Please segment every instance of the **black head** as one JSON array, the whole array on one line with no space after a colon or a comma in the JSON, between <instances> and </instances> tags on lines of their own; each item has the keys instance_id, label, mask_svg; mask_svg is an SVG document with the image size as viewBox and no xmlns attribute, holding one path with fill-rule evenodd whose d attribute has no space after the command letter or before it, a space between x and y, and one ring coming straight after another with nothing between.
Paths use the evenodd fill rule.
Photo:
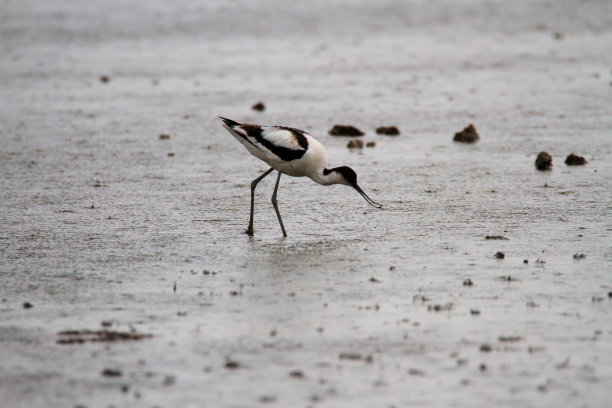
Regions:
<instances>
[{"instance_id":1,"label":"black head","mask_svg":"<svg viewBox=\"0 0 612 408\"><path fill-rule=\"evenodd\" d=\"M342 167L337 167L330 170L325 169L323 174L327 175L331 173L336 173L341 176L340 183L352 186L354 188L362 195L368 204L372 205L373 207L380 208L382 207L382 205L373 201L373 200L369 198L357 184L357 175L354 170L349 167L345 166L340 166Z\"/></svg>"}]
</instances>

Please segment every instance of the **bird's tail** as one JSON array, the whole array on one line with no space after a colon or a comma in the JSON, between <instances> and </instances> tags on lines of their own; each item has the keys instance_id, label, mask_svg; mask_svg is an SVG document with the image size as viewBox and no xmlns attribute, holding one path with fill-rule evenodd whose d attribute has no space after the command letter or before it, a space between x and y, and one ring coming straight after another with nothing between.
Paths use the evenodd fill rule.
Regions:
<instances>
[{"instance_id":1,"label":"bird's tail","mask_svg":"<svg viewBox=\"0 0 612 408\"><path fill-rule=\"evenodd\" d=\"M219 117L225 124L226 125L231 128L236 127L241 125L241 124L237 122L227 118L221 117L219 115Z\"/></svg>"}]
</instances>

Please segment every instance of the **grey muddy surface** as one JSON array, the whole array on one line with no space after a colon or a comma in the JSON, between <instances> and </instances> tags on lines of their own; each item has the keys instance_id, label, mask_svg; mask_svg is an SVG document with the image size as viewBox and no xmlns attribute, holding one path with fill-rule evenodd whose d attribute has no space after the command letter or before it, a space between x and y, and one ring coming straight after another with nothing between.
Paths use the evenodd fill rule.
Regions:
<instances>
[{"instance_id":1,"label":"grey muddy surface","mask_svg":"<svg viewBox=\"0 0 612 408\"><path fill-rule=\"evenodd\" d=\"M608 407L612 380L612 134L612 3L605 1L465 1L223 2L6 0L0 4L0 404L4 407L180 407L312 406L317 407L492 407ZM289 125L309 131L325 145L333 165L349 165L358 172L360 185L372 198L385 204L383 211L370 208L355 191L343 186L322 187L307 179L282 178L278 199L289 237L283 240L270 200L275 177L266 178L258 187L254 239L243 234L248 220L249 182L268 167L254 158L219 125L218 114L246 122ZM336 124L356 125L376 147L348 150L345 139L326 134ZM452 142L453 135L473 122L481 140L471 145ZM553 155L553 170L537 172L533 161L541 150ZM586 166L568 167L562 162L572 152L588 159ZM397 126L402 134L394 137L375 134L378 126ZM249 108L260 99L267 107L262 113ZM484 239L497 234L508 240Z\"/></svg>"}]
</instances>

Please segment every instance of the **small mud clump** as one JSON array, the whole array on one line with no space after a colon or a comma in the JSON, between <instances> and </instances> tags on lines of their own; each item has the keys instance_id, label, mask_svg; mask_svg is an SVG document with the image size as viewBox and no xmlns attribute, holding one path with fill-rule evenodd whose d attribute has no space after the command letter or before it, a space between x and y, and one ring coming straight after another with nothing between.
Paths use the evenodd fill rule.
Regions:
<instances>
[{"instance_id":1,"label":"small mud clump","mask_svg":"<svg viewBox=\"0 0 612 408\"><path fill-rule=\"evenodd\" d=\"M538 170L550 170L552 167L552 156L548 153L544 151L539 153L535 161L535 165Z\"/></svg>"},{"instance_id":2,"label":"small mud clump","mask_svg":"<svg viewBox=\"0 0 612 408\"><path fill-rule=\"evenodd\" d=\"M387 127L385 126L381 126L376 129L376 133L381 135L396 136L400 134L399 129L395 126L391 126Z\"/></svg>"},{"instance_id":3,"label":"small mud clump","mask_svg":"<svg viewBox=\"0 0 612 408\"><path fill-rule=\"evenodd\" d=\"M362 140L358 139L352 139L354 140L350 140L347 145L347 148L356 148L361 149L364 147L364 143Z\"/></svg>"},{"instance_id":4,"label":"small mud clump","mask_svg":"<svg viewBox=\"0 0 612 408\"><path fill-rule=\"evenodd\" d=\"M122 371L118 369L109 368L105 368L101 373L102 376L107 377L121 377L122 375Z\"/></svg>"},{"instance_id":5,"label":"small mud clump","mask_svg":"<svg viewBox=\"0 0 612 408\"><path fill-rule=\"evenodd\" d=\"M376 146L376 142L372 141L367 143L366 142L366 147L374 147Z\"/></svg>"},{"instance_id":6,"label":"small mud clump","mask_svg":"<svg viewBox=\"0 0 612 408\"><path fill-rule=\"evenodd\" d=\"M492 347L488 344L484 344L480 346L480 351L483 352L490 352L492 351Z\"/></svg>"},{"instance_id":7,"label":"small mud clump","mask_svg":"<svg viewBox=\"0 0 612 408\"><path fill-rule=\"evenodd\" d=\"M573 153L572 153L567 156L565 160L565 164L569 166L577 166L584 165L588 163L586 159Z\"/></svg>"},{"instance_id":8,"label":"small mud clump","mask_svg":"<svg viewBox=\"0 0 612 408\"><path fill-rule=\"evenodd\" d=\"M226 369L237 369L241 367L241 366L237 361L227 358L224 366L225 366Z\"/></svg>"},{"instance_id":9,"label":"small mud clump","mask_svg":"<svg viewBox=\"0 0 612 408\"><path fill-rule=\"evenodd\" d=\"M586 258L586 255L582 253L577 253L573 255L573 259L576 260L581 260Z\"/></svg>"},{"instance_id":10,"label":"small mud clump","mask_svg":"<svg viewBox=\"0 0 612 408\"><path fill-rule=\"evenodd\" d=\"M460 132L455 133L453 141L457 142L468 143L473 143L479 140L479 136L473 124L470 124L464 129Z\"/></svg>"},{"instance_id":11,"label":"small mud clump","mask_svg":"<svg viewBox=\"0 0 612 408\"><path fill-rule=\"evenodd\" d=\"M265 106L263 102L259 101L261 102L258 102L251 107L252 110L259 111L263 111L265 110Z\"/></svg>"},{"instance_id":12,"label":"small mud clump","mask_svg":"<svg viewBox=\"0 0 612 408\"><path fill-rule=\"evenodd\" d=\"M167 140L171 138L172 137L168 134L160 134L159 137L160 140Z\"/></svg>"},{"instance_id":13,"label":"small mud clump","mask_svg":"<svg viewBox=\"0 0 612 408\"><path fill-rule=\"evenodd\" d=\"M125 341L140 340L153 337L153 335L133 332L123 332L104 330L99 330L95 331L89 330L66 330L58 333L59 339L57 340L57 344L82 344L88 342L96 343L97 342L116 342Z\"/></svg>"},{"instance_id":14,"label":"small mud clump","mask_svg":"<svg viewBox=\"0 0 612 408\"><path fill-rule=\"evenodd\" d=\"M499 259L504 259L505 257L505 253L501 251L498 251L495 255L496 258Z\"/></svg>"},{"instance_id":15,"label":"small mud clump","mask_svg":"<svg viewBox=\"0 0 612 408\"><path fill-rule=\"evenodd\" d=\"M335 136L347 136L352 137L363 136L364 134L362 131L353 126L349 125L335 125L329 132L330 135Z\"/></svg>"},{"instance_id":16,"label":"small mud clump","mask_svg":"<svg viewBox=\"0 0 612 408\"><path fill-rule=\"evenodd\" d=\"M99 77L100 82L104 83L108 83L110 81L110 77L106 75L103 75Z\"/></svg>"}]
</instances>

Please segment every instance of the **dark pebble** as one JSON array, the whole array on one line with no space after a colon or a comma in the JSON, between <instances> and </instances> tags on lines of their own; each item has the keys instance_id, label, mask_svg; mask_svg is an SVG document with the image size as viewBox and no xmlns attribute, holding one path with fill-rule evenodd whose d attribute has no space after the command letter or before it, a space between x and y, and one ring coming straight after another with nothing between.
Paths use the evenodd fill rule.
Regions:
<instances>
[{"instance_id":1,"label":"dark pebble","mask_svg":"<svg viewBox=\"0 0 612 408\"><path fill-rule=\"evenodd\" d=\"M252 109L258 111L263 111L265 110L265 106L263 102L258 102L252 106Z\"/></svg>"},{"instance_id":2,"label":"dark pebble","mask_svg":"<svg viewBox=\"0 0 612 408\"><path fill-rule=\"evenodd\" d=\"M381 281L375 278L376 277L372 277L368 280L371 282L375 283L379 283Z\"/></svg>"},{"instance_id":3,"label":"dark pebble","mask_svg":"<svg viewBox=\"0 0 612 408\"><path fill-rule=\"evenodd\" d=\"M572 153L567 156L565 160L565 164L569 166L575 166L584 165L588 163L586 159L573 153Z\"/></svg>"},{"instance_id":4,"label":"dark pebble","mask_svg":"<svg viewBox=\"0 0 612 408\"><path fill-rule=\"evenodd\" d=\"M364 134L362 131L353 126L347 125L334 125L334 126L329 132L330 135L335 136L363 136Z\"/></svg>"},{"instance_id":5,"label":"dark pebble","mask_svg":"<svg viewBox=\"0 0 612 408\"><path fill-rule=\"evenodd\" d=\"M460 132L455 133L453 140L456 142L469 143L473 143L479 140L479 136L473 124L470 124L464 129Z\"/></svg>"},{"instance_id":6,"label":"dark pebble","mask_svg":"<svg viewBox=\"0 0 612 408\"><path fill-rule=\"evenodd\" d=\"M473 315L480 315L480 313L481 313L479 309L470 309L470 314Z\"/></svg>"},{"instance_id":7,"label":"dark pebble","mask_svg":"<svg viewBox=\"0 0 612 408\"><path fill-rule=\"evenodd\" d=\"M366 142L366 147L374 147L376 146L376 142L372 141L367 143Z\"/></svg>"},{"instance_id":8,"label":"dark pebble","mask_svg":"<svg viewBox=\"0 0 612 408\"><path fill-rule=\"evenodd\" d=\"M473 282L472 280L468 278L469 279L464 280L463 282L463 286L473 286Z\"/></svg>"},{"instance_id":9,"label":"dark pebble","mask_svg":"<svg viewBox=\"0 0 612 408\"><path fill-rule=\"evenodd\" d=\"M487 370L487 368L486 364L482 363L481 363L479 367L479 370L483 372Z\"/></svg>"},{"instance_id":10,"label":"dark pebble","mask_svg":"<svg viewBox=\"0 0 612 408\"><path fill-rule=\"evenodd\" d=\"M552 156L548 153L544 151L539 153L535 161L535 165L538 170L550 170L552 167Z\"/></svg>"},{"instance_id":11,"label":"dark pebble","mask_svg":"<svg viewBox=\"0 0 612 408\"><path fill-rule=\"evenodd\" d=\"M529 263L528 259L524 259L523 262L524 264L528 264Z\"/></svg>"},{"instance_id":12,"label":"dark pebble","mask_svg":"<svg viewBox=\"0 0 612 408\"><path fill-rule=\"evenodd\" d=\"M390 127L381 126L376 129L376 133L382 135L396 136L400 134L399 129L395 126L388 126Z\"/></svg>"},{"instance_id":13,"label":"dark pebble","mask_svg":"<svg viewBox=\"0 0 612 408\"><path fill-rule=\"evenodd\" d=\"M159 137L160 140L166 140L171 138L172 137L168 134L160 134Z\"/></svg>"},{"instance_id":14,"label":"dark pebble","mask_svg":"<svg viewBox=\"0 0 612 408\"><path fill-rule=\"evenodd\" d=\"M507 240L509 239L505 237L500 235L490 235L492 236L487 235L485 238L485 240Z\"/></svg>"},{"instance_id":15,"label":"dark pebble","mask_svg":"<svg viewBox=\"0 0 612 408\"><path fill-rule=\"evenodd\" d=\"M99 80L103 83L108 83L110 81L110 77L105 75L103 75L99 77Z\"/></svg>"},{"instance_id":16,"label":"dark pebble","mask_svg":"<svg viewBox=\"0 0 612 408\"><path fill-rule=\"evenodd\" d=\"M505 253L501 251L498 251L495 255L496 258L499 259L504 259L505 257Z\"/></svg>"},{"instance_id":17,"label":"dark pebble","mask_svg":"<svg viewBox=\"0 0 612 408\"><path fill-rule=\"evenodd\" d=\"M28 303L27 301L23 303L22 306L24 309L28 309L33 307L33 306L29 301Z\"/></svg>"}]
</instances>

